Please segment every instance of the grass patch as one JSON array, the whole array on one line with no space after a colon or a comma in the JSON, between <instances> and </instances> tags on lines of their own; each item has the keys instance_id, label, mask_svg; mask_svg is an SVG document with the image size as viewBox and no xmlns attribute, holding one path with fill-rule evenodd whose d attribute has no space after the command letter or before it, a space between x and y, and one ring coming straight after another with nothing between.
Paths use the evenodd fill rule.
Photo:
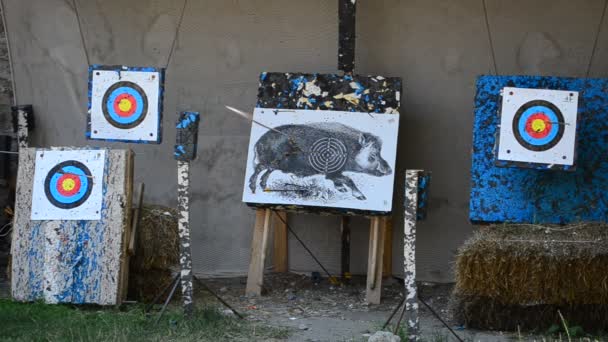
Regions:
<instances>
[{"instance_id":1,"label":"grass patch","mask_svg":"<svg viewBox=\"0 0 608 342\"><path fill-rule=\"evenodd\" d=\"M48 305L40 303L18 303L7 300L0 300L0 340L5 341L250 341L287 338L289 330L260 325L230 317L226 317L211 307L197 310L191 319L185 319L178 308L168 310L159 324L155 324L156 316L146 318L142 307L134 307L124 310L95 307L77 307L69 305Z\"/></svg>"}]
</instances>

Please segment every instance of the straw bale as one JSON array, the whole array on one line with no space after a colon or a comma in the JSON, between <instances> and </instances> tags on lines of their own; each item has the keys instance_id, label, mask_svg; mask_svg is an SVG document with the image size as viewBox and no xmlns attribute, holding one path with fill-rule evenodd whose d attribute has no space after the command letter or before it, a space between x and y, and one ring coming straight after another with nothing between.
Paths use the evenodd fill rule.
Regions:
<instances>
[{"instance_id":1,"label":"straw bale","mask_svg":"<svg viewBox=\"0 0 608 342\"><path fill-rule=\"evenodd\" d=\"M161 206L144 204L141 216L141 220L136 232L135 253L130 259L129 282L129 298L146 302L151 300L167 286L171 283L173 276L179 268L179 241L177 223L178 217L176 209Z\"/></svg>"},{"instance_id":2,"label":"straw bale","mask_svg":"<svg viewBox=\"0 0 608 342\"><path fill-rule=\"evenodd\" d=\"M514 225L498 225L482 228L459 249L456 261L456 280L455 295L467 298L475 298L477 307L481 297L491 301L493 306L550 305L561 306L604 305L608 304L608 226L604 224L585 223L562 226L548 226L524 224Z\"/></svg>"},{"instance_id":3,"label":"straw bale","mask_svg":"<svg viewBox=\"0 0 608 342\"><path fill-rule=\"evenodd\" d=\"M569 327L579 326L588 332L603 331L608 325L608 305L598 304L582 304L560 305L535 304L529 305L503 304L496 300L486 297L454 295L450 302L450 307L454 320L468 328L510 331L529 331L544 332L552 326L563 326L557 310L563 315Z\"/></svg>"},{"instance_id":4,"label":"straw bale","mask_svg":"<svg viewBox=\"0 0 608 342\"><path fill-rule=\"evenodd\" d=\"M154 269L159 270L166 270L178 264L179 249L178 222L178 215L176 209L161 206L144 204L140 223L136 233L136 251L131 263L131 271L140 272Z\"/></svg>"}]
</instances>

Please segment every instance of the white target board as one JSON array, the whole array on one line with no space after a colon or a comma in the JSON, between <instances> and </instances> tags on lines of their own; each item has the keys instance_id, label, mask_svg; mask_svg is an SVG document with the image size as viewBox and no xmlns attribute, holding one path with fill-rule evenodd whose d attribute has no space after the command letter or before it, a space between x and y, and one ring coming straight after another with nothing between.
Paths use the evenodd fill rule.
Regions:
<instances>
[{"instance_id":1,"label":"white target board","mask_svg":"<svg viewBox=\"0 0 608 342\"><path fill-rule=\"evenodd\" d=\"M567 168L575 165L575 154L578 102L578 92L574 91L505 87L502 91L502 104L500 116L500 127L497 154L498 161L515 162L524 167L523 163L528 163L545 168L552 168L556 167Z\"/></svg>"},{"instance_id":2,"label":"white target board","mask_svg":"<svg viewBox=\"0 0 608 342\"><path fill-rule=\"evenodd\" d=\"M163 69L149 68L95 66L90 69L89 119L87 133L89 139L99 140L122 141L140 143L160 143L161 137L162 93L163 85Z\"/></svg>"},{"instance_id":3,"label":"white target board","mask_svg":"<svg viewBox=\"0 0 608 342\"><path fill-rule=\"evenodd\" d=\"M32 197L31 220L99 220L101 216L103 192L103 180L106 155L106 150L81 150L61 151L37 150Z\"/></svg>"},{"instance_id":4,"label":"white target board","mask_svg":"<svg viewBox=\"0 0 608 342\"><path fill-rule=\"evenodd\" d=\"M256 108L252 125L244 187L243 201L253 205L301 206L305 207L349 209L378 212L391 212L392 204L399 118L398 114L384 114L353 112L313 110L291 110Z\"/></svg>"}]
</instances>

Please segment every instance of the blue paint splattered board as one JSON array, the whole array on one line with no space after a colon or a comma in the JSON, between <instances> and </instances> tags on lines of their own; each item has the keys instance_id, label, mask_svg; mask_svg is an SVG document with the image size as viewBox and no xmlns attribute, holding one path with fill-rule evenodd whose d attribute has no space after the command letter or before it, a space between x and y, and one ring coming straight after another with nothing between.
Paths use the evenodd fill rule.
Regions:
<instances>
[{"instance_id":1,"label":"blue paint splattered board","mask_svg":"<svg viewBox=\"0 0 608 342\"><path fill-rule=\"evenodd\" d=\"M475 99L475 116L473 134L473 150L471 176L470 220L474 222L560 223L569 223L583 221L608 221L608 204L605 197L608 184L608 79L588 79L532 76L481 76L477 82L477 93ZM500 91L504 87L536 88L579 91L579 99L577 137L577 169L573 172L497 167L495 163L494 144L499 121Z\"/></svg>"},{"instance_id":2,"label":"blue paint splattered board","mask_svg":"<svg viewBox=\"0 0 608 342\"><path fill-rule=\"evenodd\" d=\"M34 172L36 159L36 149L28 148L20 152L13 236L11 249L12 259L12 295L15 300L22 301L43 300L48 303L64 303L113 305L120 304L126 294L128 263L127 247L130 236L130 215L133 172L133 153L129 150L106 150L103 180L103 196L100 220L89 221L83 220L50 220L34 221L30 220Z\"/></svg>"}]
</instances>

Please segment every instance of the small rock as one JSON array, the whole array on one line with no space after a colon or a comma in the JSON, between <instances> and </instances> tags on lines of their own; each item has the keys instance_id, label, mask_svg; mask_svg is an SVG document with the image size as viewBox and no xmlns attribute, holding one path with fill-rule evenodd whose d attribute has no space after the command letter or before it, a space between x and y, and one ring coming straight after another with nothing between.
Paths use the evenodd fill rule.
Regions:
<instances>
[{"instance_id":1,"label":"small rock","mask_svg":"<svg viewBox=\"0 0 608 342\"><path fill-rule=\"evenodd\" d=\"M227 316L228 317L233 316L235 315L233 311L229 309L226 309L222 311L221 312L223 316Z\"/></svg>"},{"instance_id":2,"label":"small rock","mask_svg":"<svg viewBox=\"0 0 608 342\"><path fill-rule=\"evenodd\" d=\"M369 337L368 342L401 342L401 338L398 336L392 334L392 333L384 331L378 331Z\"/></svg>"},{"instance_id":3,"label":"small rock","mask_svg":"<svg viewBox=\"0 0 608 342\"><path fill-rule=\"evenodd\" d=\"M305 324L300 324L298 327L299 330L307 330L310 328Z\"/></svg>"}]
</instances>

